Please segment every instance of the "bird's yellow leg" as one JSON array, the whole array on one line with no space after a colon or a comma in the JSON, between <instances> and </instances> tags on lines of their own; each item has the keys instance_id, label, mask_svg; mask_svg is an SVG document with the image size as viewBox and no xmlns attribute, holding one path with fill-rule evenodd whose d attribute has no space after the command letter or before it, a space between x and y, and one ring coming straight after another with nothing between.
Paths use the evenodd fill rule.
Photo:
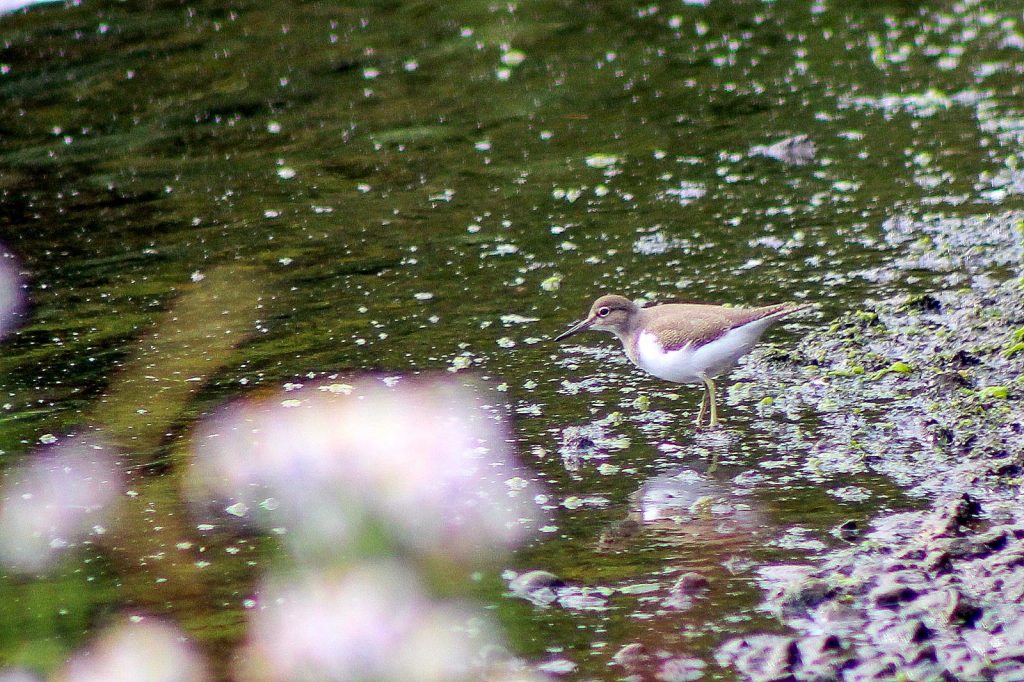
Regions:
<instances>
[{"instance_id":1,"label":"bird's yellow leg","mask_svg":"<svg viewBox=\"0 0 1024 682\"><path fill-rule=\"evenodd\" d=\"M705 384L701 402L697 416L695 422L696 426L700 427L703 421L704 416L707 410L708 397L706 384Z\"/></svg>"},{"instance_id":2,"label":"bird's yellow leg","mask_svg":"<svg viewBox=\"0 0 1024 682\"><path fill-rule=\"evenodd\" d=\"M704 382L706 389L706 396L710 404L710 419L709 426L714 427L718 425L718 420L716 400L716 394L714 382L710 378L702 377L702 381Z\"/></svg>"}]
</instances>

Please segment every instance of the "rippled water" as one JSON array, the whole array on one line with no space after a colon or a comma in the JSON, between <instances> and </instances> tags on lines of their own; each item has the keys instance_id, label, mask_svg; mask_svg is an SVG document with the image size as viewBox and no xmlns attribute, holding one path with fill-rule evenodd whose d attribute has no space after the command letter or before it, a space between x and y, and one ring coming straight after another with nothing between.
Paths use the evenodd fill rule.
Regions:
<instances>
[{"instance_id":1,"label":"rippled water","mask_svg":"<svg viewBox=\"0 0 1024 682\"><path fill-rule=\"evenodd\" d=\"M901 259L908 244L886 240L882 222L903 216L970 215L1021 204L1024 109L1019 90L1024 44L1019 8L1013 2L835 3L495 3L465 0L445 3L154 3L143 12L112 3L49 5L0 16L0 240L27 272L31 308L23 328L6 339L0 364L0 448L5 465L48 443L101 427L131 450L132 474L153 512L175 520L125 540L136 547L121 566L105 554L79 556L51 579L0 581L0 658L52 665L105 615L124 605L172 615L205 645L226 648L237 640L253 576L274 556L274 540L211 533L204 591L168 599L153 580L168 563L155 558L191 532L167 480L184 455L183 440L195 419L230 398L354 371L475 373L514 416L519 455L549 490L555 521L529 546L479 579L477 591L498 613L517 652L536 660L568 659L584 674L605 675L612 654L630 641L708 662L708 677L722 676L711 655L726 633L778 628L759 604L754 568L774 561L792 561L842 541L829 531L849 519L915 504L883 476L849 475L815 448L819 414L766 414L758 401L781 397L802 375L758 360L737 372L726 394L723 433L695 433L690 423L699 392L640 376L606 337L590 334L556 347L547 340L582 314L599 292L752 305L799 299L820 305L767 338L783 350L801 335L825 333L831 318L868 298L925 287L934 277L927 265ZM601 597L542 608L507 594L502 572L543 569ZM710 592L694 609L665 606L672 583L687 570L706 574ZM814 157L772 159L763 147L797 135L808 136ZM214 281L219 296L191 307L174 301ZM601 447L579 449L571 431L596 423Z\"/></svg>"}]
</instances>

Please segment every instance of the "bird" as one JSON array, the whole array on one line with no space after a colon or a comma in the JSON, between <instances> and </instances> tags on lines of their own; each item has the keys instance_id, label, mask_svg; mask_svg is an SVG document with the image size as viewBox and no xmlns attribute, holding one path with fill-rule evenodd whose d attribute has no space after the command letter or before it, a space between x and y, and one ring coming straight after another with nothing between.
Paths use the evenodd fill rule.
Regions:
<instances>
[{"instance_id":1,"label":"bird","mask_svg":"<svg viewBox=\"0 0 1024 682\"><path fill-rule=\"evenodd\" d=\"M767 329L788 315L807 308L808 304L783 303L752 308L725 307L720 305L689 303L667 303L642 306L622 295L609 294L598 297L585 318L552 340L557 342L591 329L612 333L619 339L628 358L636 366L657 378L676 383L702 383L704 391L696 421L699 428L705 416L710 410L709 427L716 427L719 423L714 379L728 372L740 358L749 352Z\"/></svg>"}]
</instances>

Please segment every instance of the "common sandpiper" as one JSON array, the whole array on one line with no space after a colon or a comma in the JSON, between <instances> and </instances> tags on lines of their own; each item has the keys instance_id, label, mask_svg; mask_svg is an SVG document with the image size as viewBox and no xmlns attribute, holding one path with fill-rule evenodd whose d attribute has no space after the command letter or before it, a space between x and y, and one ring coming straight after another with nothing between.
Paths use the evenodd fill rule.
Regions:
<instances>
[{"instance_id":1,"label":"common sandpiper","mask_svg":"<svg viewBox=\"0 0 1024 682\"><path fill-rule=\"evenodd\" d=\"M728 372L740 358L749 352L767 329L788 315L809 306L786 303L753 308L741 308L707 304L671 303L642 306L623 296L611 294L597 299L584 319L554 339L559 341L589 329L611 332L618 337L628 358L638 367L658 378L675 383L702 383L705 389L696 420L698 426L702 425L706 413L710 411L709 426L714 427L718 422L714 379Z\"/></svg>"}]
</instances>

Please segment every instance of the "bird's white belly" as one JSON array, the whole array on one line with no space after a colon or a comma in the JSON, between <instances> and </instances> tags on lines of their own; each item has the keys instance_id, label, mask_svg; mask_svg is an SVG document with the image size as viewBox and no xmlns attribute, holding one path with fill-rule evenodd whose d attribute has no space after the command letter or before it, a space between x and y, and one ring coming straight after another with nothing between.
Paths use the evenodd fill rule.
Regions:
<instances>
[{"instance_id":1,"label":"bird's white belly","mask_svg":"<svg viewBox=\"0 0 1024 682\"><path fill-rule=\"evenodd\" d=\"M701 383L701 377L714 378L730 370L742 356L749 352L770 323L762 324L755 322L729 331L719 338L694 349L690 345L674 350L664 350L655 335L644 332L639 336L636 348L636 363L638 367L663 380L680 383Z\"/></svg>"}]
</instances>

